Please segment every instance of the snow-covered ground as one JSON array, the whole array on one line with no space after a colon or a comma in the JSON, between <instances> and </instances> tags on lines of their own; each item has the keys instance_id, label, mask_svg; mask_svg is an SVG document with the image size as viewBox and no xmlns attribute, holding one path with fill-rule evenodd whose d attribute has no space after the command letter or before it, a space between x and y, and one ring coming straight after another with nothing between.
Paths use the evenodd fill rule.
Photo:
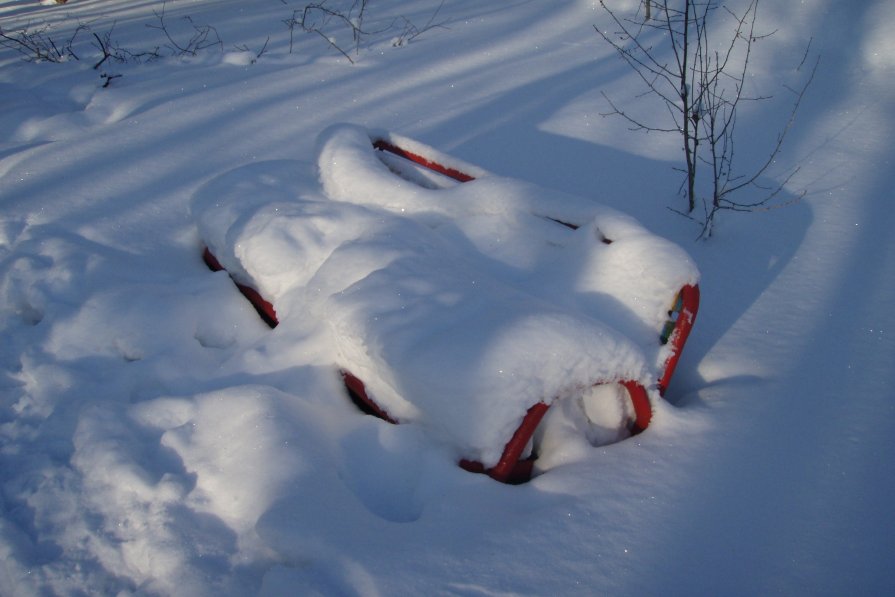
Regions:
<instances>
[{"instance_id":1,"label":"snow-covered ground","mask_svg":"<svg viewBox=\"0 0 895 597\"><path fill-rule=\"evenodd\" d=\"M346 28L330 30L353 63L317 34L290 33L287 23L305 3L288 0L170 0L164 4L167 31L182 46L200 29L221 42L190 57L172 57L159 24L160 1L72 0L62 7L31 0L0 0L2 32L29 30L63 43L83 24L73 46L80 59L60 64L26 62L9 47L0 51L0 595L74 594L250 595L323 594L887 594L895 592L894 433L888 426L895 412L895 248L891 185L895 124L895 9L890 1L762 3L761 24L778 32L760 44L753 60L755 90L793 80L807 40L822 62L779 162L803 165L786 190L805 198L785 208L747 215L723 214L715 237L696 243L699 227L666 209L680 206L675 139L627 133L624 123L599 116L607 109L601 90L616 99L638 94L637 80L598 38L592 26L609 24L595 0L482 2L423 0L371 0L358 52ZM620 443L581 451L523 486L506 486L460 469L452 452L417 425L394 426L358 413L345 396L318 321L269 330L224 274L206 269L192 205L243 189L248 202L288 202L308 192L319 133L339 121L396 131L501 175L596 200L625 213L687 249L701 272L702 303L698 320L666 398L646 433ZM784 95L748 106L737 126L748 133L741 155L761 157L785 113ZM91 31L134 53L160 47L161 60L94 65L101 57ZM411 23L421 30L434 14L433 27L398 48L393 45ZM614 9L634 16L638 2L617 0Z\"/></svg>"}]
</instances>

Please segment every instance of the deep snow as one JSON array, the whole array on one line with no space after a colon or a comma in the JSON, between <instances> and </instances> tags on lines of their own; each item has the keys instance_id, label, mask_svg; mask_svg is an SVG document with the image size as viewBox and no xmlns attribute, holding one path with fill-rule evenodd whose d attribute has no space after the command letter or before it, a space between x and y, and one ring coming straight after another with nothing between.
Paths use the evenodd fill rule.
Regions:
<instances>
[{"instance_id":1,"label":"deep snow","mask_svg":"<svg viewBox=\"0 0 895 597\"><path fill-rule=\"evenodd\" d=\"M189 23L213 25L223 44L191 58L103 66L104 73L123 75L104 90L87 36L76 46L83 59L60 65L27 63L9 49L0 49L0 546L1 594L466 594L885 594L893 592L895 437L887 424L895 410L895 253L890 177L895 117L894 7L888 1L763 3L762 24L779 29L753 58L755 89L791 80L809 37L822 63L780 161L803 165L787 191L809 193L789 207L747 215L724 215L714 239L694 243L699 228L665 209L678 204L675 140L629 133L619 121L601 118L603 89L615 99L636 96L637 81L597 38L591 25L607 22L594 1L447 2L432 29L400 48L391 45L406 19L424 25L440 3L434 0L370 2L370 31L351 64L317 35L297 35L291 55L286 20L301 3L179 0L166 3L166 20L179 40L191 35ZM240 188L250 201L288 202L305 193L319 133L337 121L397 131L498 174L596 200L639 219L649 230L686 248L703 275L700 315L667 396L646 433L611 446L582 448L528 484L512 488L457 468L453 454L414 425L393 426L358 413L344 395L320 329L313 321L270 332L225 276L205 269L191 203ZM17 0L0 2L3 32L50 21L63 39L79 20L137 50L163 44L150 1L71 0L65 7ZM738 125L750 134L741 155L761 157L785 108L774 101L751 104ZM633 15L636 1L613 3ZM267 52L251 63L269 35Z\"/></svg>"},{"instance_id":2,"label":"deep snow","mask_svg":"<svg viewBox=\"0 0 895 597\"><path fill-rule=\"evenodd\" d=\"M339 369L363 380L365 391L388 420L423 424L431 435L448 437L463 458L493 468L531 407L557 400L598 405L589 388L601 384L636 383L659 399L657 380L665 378L665 365L684 340L662 344L659 340L678 290L699 283L694 263L680 248L649 233L630 218L592 201L477 170L474 181L418 185L420 174L406 175L413 163L373 148L383 134L346 124L331 126L320 134L317 169L294 167L306 190L283 201L247 191L248 173L234 185L218 185L196 195L191 211L215 267L223 267L236 282L250 288L270 303L278 334L289 334L287 327L305 328L311 319L324 327L315 349ZM418 142L388 134L388 142L469 175L469 168Z\"/></svg>"}]
</instances>

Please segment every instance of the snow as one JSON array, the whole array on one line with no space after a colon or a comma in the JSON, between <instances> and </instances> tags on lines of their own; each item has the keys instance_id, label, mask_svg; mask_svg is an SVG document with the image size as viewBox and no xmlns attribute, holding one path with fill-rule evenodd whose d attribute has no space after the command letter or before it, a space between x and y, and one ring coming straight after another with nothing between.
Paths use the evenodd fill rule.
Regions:
<instances>
[{"instance_id":1,"label":"snow","mask_svg":"<svg viewBox=\"0 0 895 597\"><path fill-rule=\"evenodd\" d=\"M275 178L261 176L255 184L216 185L215 191L201 192L191 209L201 237L222 267L274 305L281 332L298 318L324 322L330 341L317 347L341 369L363 380L368 395L392 420L420 422L433 436L446 435L464 458L494 467L531 406L561 400L596 402L592 386L632 380L650 388L661 376L672 347L662 347L659 337L679 288L698 283L698 273L689 257L679 248L648 233L634 221L594 202L493 175L462 163L420 143L350 125L334 125L322 133L318 146L319 191L308 172L304 196L282 199L262 190ZM468 176L475 172L475 180L434 189L394 173L395 160L381 160L373 144L378 138ZM565 222L588 222L573 230Z\"/></svg>"},{"instance_id":2,"label":"snow","mask_svg":"<svg viewBox=\"0 0 895 597\"><path fill-rule=\"evenodd\" d=\"M432 0L370 2L367 36L356 53L345 30L326 31L352 53L353 65L317 35L295 35L291 54L286 20L300 3L168 0L164 18L180 42L205 23L215 27L224 47L92 69L98 54L87 35L76 39L80 60L31 64L6 47L0 52L0 594L282 595L287 594L888 594L895 590L892 496L895 438L886 425L895 410L895 252L890 205L894 100L890 35L895 19L888 2L762 3L760 19L778 32L755 53L755 86L790 80L809 37L822 62L774 173L800 163L786 195L808 194L788 207L746 215L724 214L711 241L694 242L698 227L666 210L679 205L678 148L666 138L634 135L602 113L601 89L615 100L637 96L637 82L593 33L592 24L609 25L596 2L445 2L433 28L400 48L391 46L401 16L424 25L440 3ZM642 356L639 335L658 307L645 305L637 317L581 322L583 312L604 312L637 283L658 278L606 264L653 264L638 253L659 254L658 272L683 262L676 246L693 257L668 286L701 272L700 314L665 400L656 400L651 427L637 437L606 445L625 406L608 385L551 409L549 461L529 484L509 487L456 467L457 445L422 423L392 425L359 413L346 398L334 363L343 354L399 384L414 384L439 355L450 355L455 371L474 361L486 373L517 365L528 381L551 384L573 371L599 330ZM0 4L3 32L50 23L56 39L67 39L80 21L133 49L165 48L153 2L71 0L63 6L18 0ZM441 150L479 177L470 183L403 184L356 139L359 130L386 131ZM242 274L266 286L284 323L270 331L223 272L210 273L200 259L206 242L229 264L252 263ZM760 160L789 99L750 104L737 126L750 133L739 155ZM392 354L357 349L375 336L407 341ZM442 333L421 322L432 296L443 302ZM477 311L471 281L509 307ZM334 137L347 172L318 155ZM360 336L358 318L375 306L384 318ZM558 211L582 227L574 232L538 217ZM628 361L627 373L653 370L653 357ZM519 346L558 349L555 361ZM476 330L483 342L455 341L462 331ZM100 73L121 75L104 88ZM575 409L591 409L589 428ZM526 383L521 391L552 392Z\"/></svg>"}]
</instances>

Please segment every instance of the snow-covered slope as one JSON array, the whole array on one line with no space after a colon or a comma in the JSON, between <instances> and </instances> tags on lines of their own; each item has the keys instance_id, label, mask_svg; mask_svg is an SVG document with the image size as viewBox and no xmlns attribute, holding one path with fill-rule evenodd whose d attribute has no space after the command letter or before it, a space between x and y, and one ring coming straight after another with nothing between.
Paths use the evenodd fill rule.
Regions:
<instances>
[{"instance_id":1,"label":"snow-covered slope","mask_svg":"<svg viewBox=\"0 0 895 597\"><path fill-rule=\"evenodd\" d=\"M665 209L679 204L674 139L628 134L623 123L599 117L606 107L600 91L631 98L638 82L598 40L591 25L607 23L596 1L482 2L427 0L370 2L358 52L345 28L328 31L354 64L316 34L291 34L287 24L304 3L170 0L164 4L167 30L181 46L208 25L222 42L195 55L91 67L101 56L84 30L72 46L80 58L62 64L28 63L8 47L0 52L0 594L494 594L886 594L895 589L892 495L895 436L886 426L895 408L895 249L889 173L893 159L895 13L887 1L763 3L762 23L779 30L754 58L756 88L789 80L809 38L823 61L781 159L803 164L787 189L807 197L781 210L724 217L714 239L694 243L698 228ZM288 202L308 194L317 135L337 121L397 131L495 173L596 200L631 216L687 249L703 274L700 316L666 398L646 433L612 446L571 448L564 461L524 486L509 487L459 469L451 452L415 425L392 426L358 413L344 397L321 325L312 318L271 333L225 275L206 270L190 204L242 192L249 206ZM171 44L157 27L161 2L70 0L64 7L16 0L0 3L3 33L53 24L44 34L66 42L80 22L134 53ZM737 126L750 132L743 156L763 156L782 108L775 101L751 104ZM395 48L409 21L421 30L434 14L434 28ZM630 0L616 7L633 15L638 3Z\"/></svg>"}]
</instances>

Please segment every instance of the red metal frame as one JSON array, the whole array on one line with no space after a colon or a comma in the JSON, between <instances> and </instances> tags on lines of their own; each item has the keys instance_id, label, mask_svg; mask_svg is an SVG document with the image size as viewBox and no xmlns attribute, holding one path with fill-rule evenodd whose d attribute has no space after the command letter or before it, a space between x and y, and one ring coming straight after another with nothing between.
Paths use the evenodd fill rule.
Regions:
<instances>
[{"instance_id":1,"label":"red metal frame","mask_svg":"<svg viewBox=\"0 0 895 597\"><path fill-rule=\"evenodd\" d=\"M662 375L659 380L658 385L660 395L664 395L678 362L684 346L695 322L700 300L699 285L688 285L683 286L675 300L675 304L670 313L674 326L667 339L672 349L671 354L666 361Z\"/></svg>"},{"instance_id":2,"label":"red metal frame","mask_svg":"<svg viewBox=\"0 0 895 597\"><path fill-rule=\"evenodd\" d=\"M670 313L672 317L668 324L671 331L666 339L664 329L659 340L663 344L672 343L672 354L666 361L664 369L658 383L660 395L664 395L676 367L685 343L694 324L700 298L698 285L684 285L675 299L675 304ZM391 153L431 170L463 183L476 179L472 176L429 159L421 155L402 148L384 139L378 138L370 138L374 148ZM579 229L578 225L548 217L546 218L573 230ZM600 240L605 244L612 244L612 239L604 237Z\"/></svg>"},{"instance_id":3,"label":"red metal frame","mask_svg":"<svg viewBox=\"0 0 895 597\"><path fill-rule=\"evenodd\" d=\"M521 456L550 405L540 402L529 408L522 422L506 445L497 464L487 470L481 463L466 459L460 460L459 465L470 472L484 473L501 482L513 484L524 483L530 479L536 454L522 460ZM340 372L348 395L360 410L392 424L399 422L368 395L364 382L347 370L343 369ZM646 390L639 383L632 381L618 382L627 389L635 412L635 418L630 427L631 434L636 435L647 428L651 420L652 410ZM273 328L279 323L273 305L262 297L255 289L234 281L239 290L250 302L262 318ZM209 249L205 248L203 252L203 260L212 271L224 271L225 269Z\"/></svg>"},{"instance_id":4,"label":"red metal frame","mask_svg":"<svg viewBox=\"0 0 895 597\"><path fill-rule=\"evenodd\" d=\"M271 328L275 328L279 322L273 305L262 297L254 288L238 282L234 279L233 281L242 294L246 297L261 317ZM207 247L203 250L203 260L208 267L213 271L224 271L225 269Z\"/></svg>"},{"instance_id":5,"label":"red metal frame","mask_svg":"<svg viewBox=\"0 0 895 597\"><path fill-rule=\"evenodd\" d=\"M511 484L520 484L528 481L531 477L533 466L537 456L533 455L524 459L520 458L529 441L549 408L547 404L540 402L529 408L520 425L505 446L500 459L494 467L487 469L479 462L466 459L462 459L459 463L460 467L470 472L487 474L498 481Z\"/></svg>"},{"instance_id":6,"label":"red metal frame","mask_svg":"<svg viewBox=\"0 0 895 597\"><path fill-rule=\"evenodd\" d=\"M453 168L444 165L429 159L421 155L409 151L381 138L371 138L372 145L375 149L388 152L392 154L408 160L418 165L455 180L461 183L469 182L475 180L475 177ZM579 225L548 216L544 216L544 218L553 222L559 224L572 230L576 230L580 227ZM612 240L602 237L602 242L606 244L611 244Z\"/></svg>"},{"instance_id":7,"label":"red metal frame","mask_svg":"<svg viewBox=\"0 0 895 597\"><path fill-rule=\"evenodd\" d=\"M391 424L398 424L398 421L392 417L374 401L369 396L366 391L364 383L358 378L343 368L340 372L343 379L344 384L349 396L358 408L367 414L375 416Z\"/></svg>"},{"instance_id":8,"label":"red metal frame","mask_svg":"<svg viewBox=\"0 0 895 597\"><path fill-rule=\"evenodd\" d=\"M514 484L523 483L530 479L537 455L533 454L523 459L522 455L550 406L542 401L528 409L520 425L507 443L497 464L487 470L480 462L464 459L459 462L460 466L468 471L486 474L501 482ZM681 353L695 321L700 296L698 285L685 285L675 299L667 326L670 332L663 331L659 341L671 344L672 350L658 384L660 395L664 393L676 367ZM397 146L381 137L370 139L375 149L388 152L462 183L474 180L472 176ZM652 408L647 391L640 383L630 380L616 381L627 390L635 415L629 426L630 435L639 434L649 426L652 416ZM397 420L381 407L368 395L363 381L343 368L340 372L348 394L360 410L396 425ZM278 320L274 307L253 288L234 279L234 283L268 325L272 328L277 326ZM212 271L220 271L225 269L206 247L203 252L203 260ZM559 224L575 230L579 226L554 219ZM602 239L607 245L612 240Z\"/></svg>"},{"instance_id":9,"label":"red metal frame","mask_svg":"<svg viewBox=\"0 0 895 597\"><path fill-rule=\"evenodd\" d=\"M374 148L388 152L411 161L421 166L448 177L462 183L476 180L473 176L469 175L454 168L448 167L415 153L409 151L395 145L381 138L371 139Z\"/></svg>"},{"instance_id":10,"label":"red metal frame","mask_svg":"<svg viewBox=\"0 0 895 597\"><path fill-rule=\"evenodd\" d=\"M521 457L525 449L550 406L543 402L539 402L528 409L521 423L504 447L501 457L493 467L487 468L480 462L468 459L461 459L458 464L462 468L470 472L486 474L499 482L511 484L521 484L530 480L537 455L533 454L526 458ZM652 408L646 389L640 384L629 379L617 382L627 390L635 412L635 417L628 427L632 436L641 433L649 426L652 416ZM398 423L367 394L363 381L343 368L341 373L345 387L356 404L365 412L393 424Z\"/></svg>"},{"instance_id":11,"label":"red metal frame","mask_svg":"<svg viewBox=\"0 0 895 597\"><path fill-rule=\"evenodd\" d=\"M521 484L530 480L537 455L533 454L527 458L519 459L550 406L541 401L530 408L512 437L506 445L498 463L490 469L485 469L481 463L464 459L459 464L465 470L487 474L498 481L511 484ZM646 389L640 384L632 380L618 381L628 391L635 413L635 418L629 427L631 435L637 435L646 429L651 421L652 409Z\"/></svg>"}]
</instances>

